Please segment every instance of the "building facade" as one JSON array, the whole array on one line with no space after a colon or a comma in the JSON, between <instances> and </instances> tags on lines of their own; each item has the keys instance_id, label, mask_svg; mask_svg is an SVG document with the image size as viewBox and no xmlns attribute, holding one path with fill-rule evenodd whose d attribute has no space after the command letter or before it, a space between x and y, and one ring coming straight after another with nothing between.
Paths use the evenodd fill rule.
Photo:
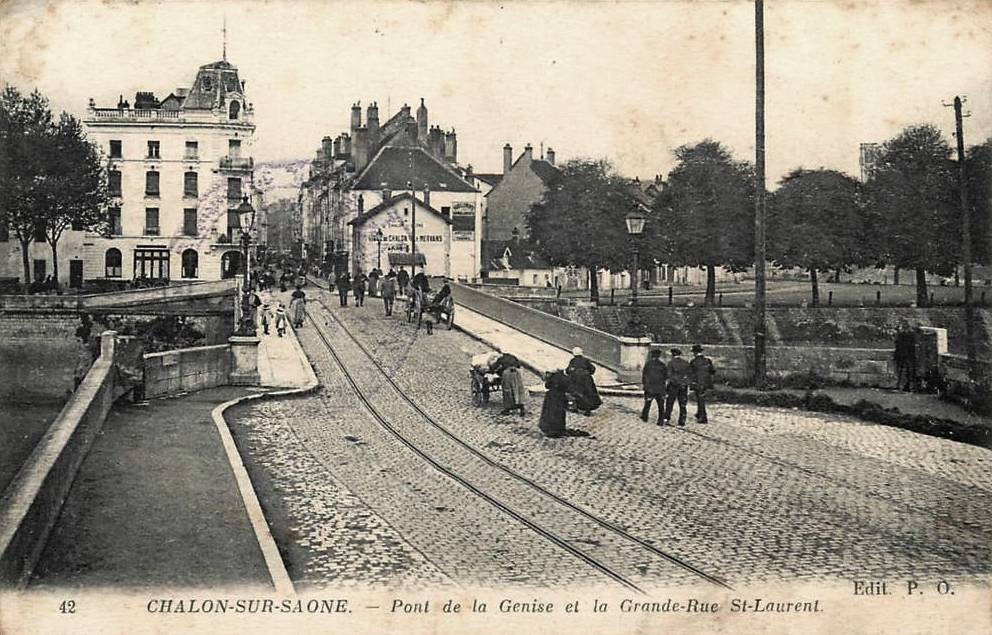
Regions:
<instances>
[{"instance_id":1,"label":"building facade","mask_svg":"<svg viewBox=\"0 0 992 635\"><path fill-rule=\"evenodd\" d=\"M109 189L113 199L109 237L87 232L82 238L83 277L88 280L172 279L189 281L228 278L241 271L240 226L235 210L247 195L260 204L253 190L253 112L236 67L224 60L201 66L190 89L178 89L160 102L152 93L138 92L133 106L122 100L113 108L98 108L92 100L84 122L87 132L106 157Z\"/></svg>"},{"instance_id":2,"label":"building facade","mask_svg":"<svg viewBox=\"0 0 992 635\"><path fill-rule=\"evenodd\" d=\"M364 123L360 104L352 106L350 131L333 138L325 136L311 164L311 177L301 186L298 198L302 230L302 253L312 267L320 267L326 272L370 270L381 251L383 269L393 266L424 268L429 274L468 280L478 278L481 265L481 220L484 208L478 180L457 163L457 134L429 124L428 110L422 99L415 116L406 104L385 122L380 122L377 103L368 104ZM380 228L386 236L381 244L376 244Z\"/></svg>"}]
</instances>

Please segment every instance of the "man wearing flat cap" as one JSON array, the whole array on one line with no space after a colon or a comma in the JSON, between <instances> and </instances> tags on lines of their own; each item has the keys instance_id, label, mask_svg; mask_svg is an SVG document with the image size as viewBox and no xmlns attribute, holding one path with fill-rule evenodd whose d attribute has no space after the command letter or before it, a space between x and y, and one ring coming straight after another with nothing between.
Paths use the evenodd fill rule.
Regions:
<instances>
[{"instance_id":1,"label":"man wearing flat cap","mask_svg":"<svg viewBox=\"0 0 992 635\"><path fill-rule=\"evenodd\" d=\"M674 405L677 399L679 406L679 426L684 426L686 422L688 390L691 376L691 368L688 362L682 358L682 351L676 347L670 350L671 360L668 365L668 381L666 389L666 402L664 419L662 425L670 422Z\"/></svg>"},{"instance_id":2,"label":"man wearing flat cap","mask_svg":"<svg viewBox=\"0 0 992 635\"><path fill-rule=\"evenodd\" d=\"M715 368L711 360L703 354L703 347L697 344L692 347L694 356L690 363L691 375L691 387L696 397L697 408L696 419L698 423L708 423L706 408L706 394L714 385Z\"/></svg>"}]
</instances>

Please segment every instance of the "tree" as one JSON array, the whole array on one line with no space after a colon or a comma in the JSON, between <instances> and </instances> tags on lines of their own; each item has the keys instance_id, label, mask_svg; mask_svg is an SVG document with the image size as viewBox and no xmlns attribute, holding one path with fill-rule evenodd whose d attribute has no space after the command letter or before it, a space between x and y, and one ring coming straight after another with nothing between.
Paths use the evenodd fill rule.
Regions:
<instances>
[{"instance_id":1,"label":"tree","mask_svg":"<svg viewBox=\"0 0 992 635\"><path fill-rule=\"evenodd\" d=\"M109 200L105 175L99 152L94 144L87 141L81 125L77 119L63 112L48 145L54 152L48 163L51 169L49 182L53 187L43 222L47 239L51 247L53 259L53 278L57 281L59 277L57 250L58 241L67 228L106 231L109 224Z\"/></svg>"},{"instance_id":2,"label":"tree","mask_svg":"<svg viewBox=\"0 0 992 635\"><path fill-rule=\"evenodd\" d=\"M782 178L779 189L770 197L768 225L768 253L771 260L781 267L801 267L810 271L812 306L819 305L818 271L838 270L862 261L864 257L862 238L865 234L865 223L859 202L860 185L855 179L834 170L806 170L799 168Z\"/></svg>"},{"instance_id":3,"label":"tree","mask_svg":"<svg viewBox=\"0 0 992 635\"><path fill-rule=\"evenodd\" d=\"M95 146L86 141L82 127L77 119L63 112L56 124L53 119L48 100L38 90L25 97L14 86L5 86L0 98L0 208L11 231L17 237L21 247L24 282L30 281L29 248L37 233L43 233L53 252L53 277L58 280L57 244L64 231L71 226L80 229L104 229L107 221L107 197L105 180L99 154Z\"/></svg>"},{"instance_id":4,"label":"tree","mask_svg":"<svg viewBox=\"0 0 992 635\"><path fill-rule=\"evenodd\" d=\"M972 146L967 153L966 158L967 188L969 204L971 211L972 256L976 263L987 264L992 263L992 137L980 145Z\"/></svg>"},{"instance_id":5,"label":"tree","mask_svg":"<svg viewBox=\"0 0 992 635\"><path fill-rule=\"evenodd\" d=\"M561 167L561 175L546 190L541 200L531 207L526 220L530 239L536 252L556 266L582 266L590 271L591 298L598 302L597 270L606 268L613 272L625 270L630 266L631 238L627 233L625 219L627 214L639 208L626 180L619 176L607 160L572 160Z\"/></svg>"},{"instance_id":6,"label":"tree","mask_svg":"<svg viewBox=\"0 0 992 635\"><path fill-rule=\"evenodd\" d=\"M884 144L867 186L869 205L879 232L881 254L885 262L899 268L913 269L916 274L917 306L928 305L927 271L947 275L953 271L957 262L961 238L953 163L950 159L951 148L938 129L928 124L911 126Z\"/></svg>"},{"instance_id":7,"label":"tree","mask_svg":"<svg viewBox=\"0 0 992 635\"><path fill-rule=\"evenodd\" d=\"M37 90L24 97L14 86L5 86L0 96L0 154L3 158L0 162L0 207L10 230L17 238L21 247L24 285L30 280L29 245L34 239L39 220L43 219L50 189L46 181L48 152L44 151L48 144L53 122L47 99Z\"/></svg>"},{"instance_id":8,"label":"tree","mask_svg":"<svg viewBox=\"0 0 992 635\"><path fill-rule=\"evenodd\" d=\"M675 265L704 266L707 272L706 303L711 305L715 299L715 268L720 265L733 270L742 270L753 263L754 199L752 168L745 162L734 161L729 151L716 141L707 139L695 145L684 145L675 150L677 165L669 175L666 187L656 200L651 243L658 246L655 255L659 260Z\"/></svg>"}]
</instances>

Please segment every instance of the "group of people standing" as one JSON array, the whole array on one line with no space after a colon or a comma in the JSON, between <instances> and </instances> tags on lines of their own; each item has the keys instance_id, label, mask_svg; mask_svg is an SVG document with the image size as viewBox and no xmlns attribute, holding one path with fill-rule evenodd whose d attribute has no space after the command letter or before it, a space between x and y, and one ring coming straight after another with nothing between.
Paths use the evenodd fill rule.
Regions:
<instances>
[{"instance_id":1,"label":"group of people standing","mask_svg":"<svg viewBox=\"0 0 992 635\"><path fill-rule=\"evenodd\" d=\"M579 347L572 350L573 356L566 368L548 373L545 377L546 391L538 427L547 437L556 438L566 435L566 415L569 407L588 416L602 404L602 400L597 389L593 377L597 367L584 355L584 351Z\"/></svg>"},{"instance_id":2,"label":"group of people standing","mask_svg":"<svg viewBox=\"0 0 992 635\"><path fill-rule=\"evenodd\" d=\"M658 425L665 425L670 422L675 403L679 406L678 426L684 426L687 419L687 409L688 393L690 389L695 393L697 406L696 419L698 423L708 423L706 408L706 392L714 386L715 369L711 360L703 354L703 347L697 344L692 347L693 359L687 362L682 356L682 351L676 347L670 350L670 360L667 365L661 361L661 351L653 348L649 354L649 358L642 370L642 383L644 394L644 404L640 417L647 423L652 403L656 402L658 406Z\"/></svg>"}]
</instances>

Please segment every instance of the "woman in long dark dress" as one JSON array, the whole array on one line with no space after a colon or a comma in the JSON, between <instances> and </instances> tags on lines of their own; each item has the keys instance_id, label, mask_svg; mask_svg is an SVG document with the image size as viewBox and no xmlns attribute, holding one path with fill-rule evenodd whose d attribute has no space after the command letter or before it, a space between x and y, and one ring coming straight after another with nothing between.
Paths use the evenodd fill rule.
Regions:
<instances>
[{"instance_id":1,"label":"woman in long dark dress","mask_svg":"<svg viewBox=\"0 0 992 635\"><path fill-rule=\"evenodd\" d=\"M602 403L593 378L595 367L584 355L581 348L576 347L573 351L574 356L565 371L571 384L569 389L575 400L576 409L588 416L591 412L599 407Z\"/></svg>"},{"instance_id":2,"label":"woman in long dark dress","mask_svg":"<svg viewBox=\"0 0 992 635\"><path fill-rule=\"evenodd\" d=\"M569 378L561 371L556 371L546 376L545 385L547 392L544 398L539 424L540 430L548 437L555 438L565 436L567 394L569 387Z\"/></svg>"}]
</instances>

